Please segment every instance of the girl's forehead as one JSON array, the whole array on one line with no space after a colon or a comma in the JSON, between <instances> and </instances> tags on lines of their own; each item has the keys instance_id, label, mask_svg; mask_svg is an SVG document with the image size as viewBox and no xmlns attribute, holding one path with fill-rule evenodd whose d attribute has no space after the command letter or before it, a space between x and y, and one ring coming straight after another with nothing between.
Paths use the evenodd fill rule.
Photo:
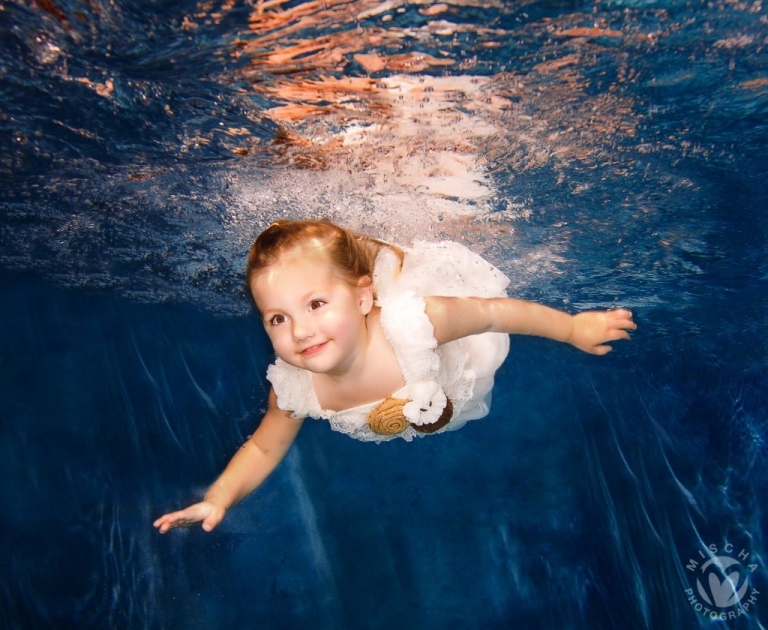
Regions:
<instances>
[{"instance_id":1,"label":"girl's forehead","mask_svg":"<svg viewBox=\"0 0 768 630\"><path fill-rule=\"evenodd\" d=\"M274 263L259 270L253 277L251 281L251 287L255 297L260 294L264 296L265 291L270 292L277 288L284 289L298 289L309 283L319 283L324 285L333 282L337 279L333 267L326 258L315 255L304 255L297 253L290 256L282 257ZM291 286L284 285L287 281Z\"/></svg>"},{"instance_id":2,"label":"girl's forehead","mask_svg":"<svg viewBox=\"0 0 768 630\"><path fill-rule=\"evenodd\" d=\"M317 239L312 239L306 243L281 253L275 262L272 266L288 265L299 263L308 263L330 265L330 258L324 248L322 243Z\"/></svg>"}]
</instances>

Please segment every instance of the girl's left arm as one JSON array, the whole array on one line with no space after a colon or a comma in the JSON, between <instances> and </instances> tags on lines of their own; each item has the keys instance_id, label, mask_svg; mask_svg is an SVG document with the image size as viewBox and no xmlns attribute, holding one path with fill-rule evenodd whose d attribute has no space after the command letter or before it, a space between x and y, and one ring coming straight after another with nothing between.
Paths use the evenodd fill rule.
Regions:
<instances>
[{"instance_id":1,"label":"girl's left arm","mask_svg":"<svg viewBox=\"0 0 768 630\"><path fill-rule=\"evenodd\" d=\"M487 332L496 332L539 336L571 344L583 351L597 355L604 355L612 349L605 343L630 338L629 332L636 329L631 312L625 309L602 311L587 311L573 315L536 303L510 298L475 298L437 297L425 297L427 315L433 325L437 342L441 344L472 335Z\"/></svg>"}]
</instances>

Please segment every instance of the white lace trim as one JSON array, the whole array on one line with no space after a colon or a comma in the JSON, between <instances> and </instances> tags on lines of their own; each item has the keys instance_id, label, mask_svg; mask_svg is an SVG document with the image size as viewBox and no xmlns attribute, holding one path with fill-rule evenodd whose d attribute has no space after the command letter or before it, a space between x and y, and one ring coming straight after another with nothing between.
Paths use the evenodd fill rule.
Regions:
<instances>
[{"instance_id":1,"label":"white lace trim","mask_svg":"<svg viewBox=\"0 0 768 630\"><path fill-rule=\"evenodd\" d=\"M278 358L275 363L269 366L267 372L267 379L271 382L276 394L278 408L284 411L292 411L291 418L300 419L309 416L318 417L322 410L317 399L313 385L311 372L291 365Z\"/></svg>"}]
</instances>

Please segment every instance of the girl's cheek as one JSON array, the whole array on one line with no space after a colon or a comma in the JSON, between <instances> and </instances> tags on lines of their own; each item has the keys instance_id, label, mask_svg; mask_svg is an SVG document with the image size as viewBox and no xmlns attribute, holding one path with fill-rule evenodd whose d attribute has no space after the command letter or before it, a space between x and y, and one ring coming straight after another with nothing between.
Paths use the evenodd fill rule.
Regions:
<instances>
[{"instance_id":1,"label":"girl's cheek","mask_svg":"<svg viewBox=\"0 0 768 630\"><path fill-rule=\"evenodd\" d=\"M277 329L272 329L268 331L268 336L273 346L276 347L280 346L283 339L283 337Z\"/></svg>"},{"instance_id":2,"label":"girl's cheek","mask_svg":"<svg viewBox=\"0 0 768 630\"><path fill-rule=\"evenodd\" d=\"M277 345L285 344L288 337L286 331L286 327L280 327L280 329L275 331L273 339L274 339L274 343L279 344Z\"/></svg>"}]
</instances>

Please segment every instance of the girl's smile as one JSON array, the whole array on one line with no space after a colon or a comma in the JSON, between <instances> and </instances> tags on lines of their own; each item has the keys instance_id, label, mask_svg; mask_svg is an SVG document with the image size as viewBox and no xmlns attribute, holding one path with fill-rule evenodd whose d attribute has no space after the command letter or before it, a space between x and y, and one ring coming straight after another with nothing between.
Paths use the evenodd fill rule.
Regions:
<instances>
[{"instance_id":1,"label":"girl's smile","mask_svg":"<svg viewBox=\"0 0 768 630\"><path fill-rule=\"evenodd\" d=\"M325 343L317 344L309 347L301 352L302 355L306 357L310 357L315 355L320 352L327 346L327 342Z\"/></svg>"}]
</instances>

